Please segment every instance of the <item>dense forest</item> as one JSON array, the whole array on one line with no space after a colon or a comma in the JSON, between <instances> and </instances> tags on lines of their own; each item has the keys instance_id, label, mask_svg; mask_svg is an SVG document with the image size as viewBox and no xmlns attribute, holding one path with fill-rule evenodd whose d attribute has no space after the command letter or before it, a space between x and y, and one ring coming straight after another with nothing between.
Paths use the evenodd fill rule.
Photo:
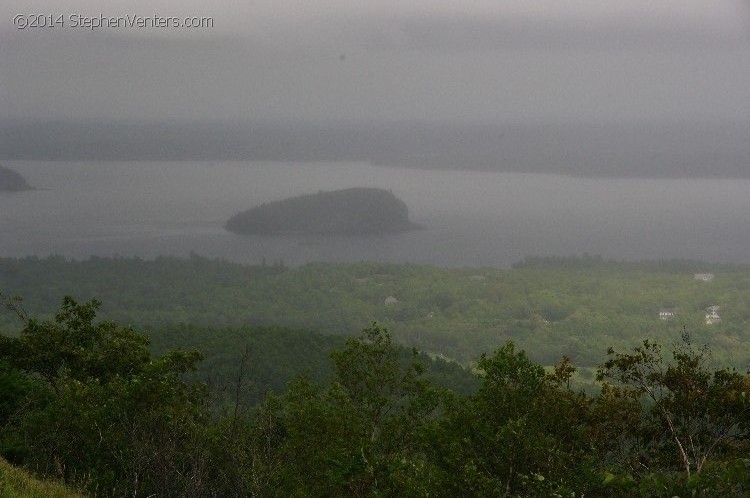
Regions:
<instances>
[{"instance_id":1,"label":"dense forest","mask_svg":"<svg viewBox=\"0 0 750 498\"><path fill-rule=\"evenodd\" d=\"M526 258L511 269L473 268L455 269L378 263L312 264L290 269L281 262L249 266L202 258L92 258L77 262L60 257L0 259L0 282L5 310L0 316L0 455L8 461L87 494L107 496L424 496L471 495L482 496L725 496L749 493L750 382L746 347L750 309L750 267L689 261L613 262L586 255L580 257Z\"/></svg>"},{"instance_id":2,"label":"dense forest","mask_svg":"<svg viewBox=\"0 0 750 498\"><path fill-rule=\"evenodd\" d=\"M195 256L188 259L161 257L154 260L93 258L82 261L68 261L61 257L0 259L0 289L7 294L24 296L26 309L39 316L52 317L62 295L72 295L80 299L101 299L101 317L137 327L163 346L200 345L202 339L181 337L178 342L169 342L169 334L162 334L162 327L190 323L198 330L255 325L311 330L326 334L353 336L365 325L376 321L391 330L395 341L470 366L482 354L509 340L528 352L531 360L551 366L565 353L580 367L596 367L607 347L631 348L647 337L669 345L687 327L696 342L712 347L714 360L742 369L747 368L750 354L744 346L750 338L750 267L683 261L660 261L637 263L606 262L594 257L527 259L509 270L490 268L449 269L425 266L366 262L351 264L315 263L291 269L279 263L248 266ZM18 327L9 316L0 317L0 329L11 334ZM707 308L719 305L719 322L706 324ZM667 320L659 319L661 309L674 309L675 315ZM713 273L712 281L696 280L695 274Z\"/></svg>"},{"instance_id":3,"label":"dense forest","mask_svg":"<svg viewBox=\"0 0 750 498\"><path fill-rule=\"evenodd\" d=\"M173 349L157 354L150 351L148 339L131 328L96 319L100 303L94 300L83 304L67 296L52 320L30 316L20 300L3 298L6 310L22 324L17 337L0 337L0 386L2 390L0 451L6 459L66 482L70 486L96 496L675 496L739 496L750 491L748 450L750 382L745 374L710 365L708 348L696 346L687 332L667 350L648 339L631 351L609 349L598 369L599 393L589 395L570 386L575 367L566 356L550 370L535 363L509 341L479 358L474 372L479 386L465 395L429 381L430 358L395 347L388 331L375 323L331 353L330 376L319 383L299 375L280 394L269 393L257 403L248 403L243 396L256 374L241 360L229 389L218 391L185 375L195 370L203 355L196 349Z\"/></svg>"}]
</instances>

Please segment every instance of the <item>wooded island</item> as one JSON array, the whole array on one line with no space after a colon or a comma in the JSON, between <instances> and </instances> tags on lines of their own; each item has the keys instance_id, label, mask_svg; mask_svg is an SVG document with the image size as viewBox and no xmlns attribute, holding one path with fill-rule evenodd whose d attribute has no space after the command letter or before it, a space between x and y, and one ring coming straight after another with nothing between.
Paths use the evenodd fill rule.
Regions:
<instances>
[{"instance_id":1,"label":"wooded island","mask_svg":"<svg viewBox=\"0 0 750 498\"><path fill-rule=\"evenodd\" d=\"M377 234L408 231L418 227L408 220L408 209L406 204L389 191L375 188L351 188L347 189L300 196L264 204L239 213L230 218L226 225L227 230L243 234L285 234L342 235Z\"/></svg>"}]
</instances>

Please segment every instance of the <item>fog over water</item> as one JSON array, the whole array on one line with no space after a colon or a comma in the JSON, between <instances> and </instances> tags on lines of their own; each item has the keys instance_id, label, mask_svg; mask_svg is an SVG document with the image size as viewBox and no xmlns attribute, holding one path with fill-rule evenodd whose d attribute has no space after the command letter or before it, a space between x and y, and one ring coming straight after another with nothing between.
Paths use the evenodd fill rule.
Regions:
<instances>
[{"instance_id":1,"label":"fog over water","mask_svg":"<svg viewBox=\"0 0 750 498\"><path fill-rule=\"evenodd\" d=\"M750 263L750 195L750 180L694 179L594 179L542 174L411 169L376 166L365 163L182 162L72 162L8 161L4 164L23 174L30 183L45 190L0 195L0 257L58 254L77 259L92 255L155 257L159 255L187 256L191 253L253 264L263 261L297 265L313 261L352 261L369 260L459 266L508 266L528 255L600 254L606 258L634 260L643 259L682 258ZM224 231L223 224L232 214L262 203L295 195L355 186L388 188L409 206L411 219L425 228L414 232L380 236L332 237L302 236L241 236Z\"/></svg>"},{"instance_id":2,"label":"fog over water","mask_svg":"<svg viewBox=\"0 0 750 498\"><path fill-rule=\"evenodd\" d=\"M746 0L579 0L571 3L552 0L319 0L315 2L268 0L211 2L156 0L102 1L7 0L0 2L0 154L0 161L47 190L0 196L0 256L63 254L67 257L199 254L249 263L376 260L451 265L509 265L527 255L599 254L614 259L698 258L707 260L750 262L749 197L750 145L750 3ZM350 186L387 188L407 203L421 231L378 237L244 237L226 232L222 226L232 214L270 200ZM81 16L97 19L204 19L202 26L111 25L83 28L72 20Z\"/></svg>"}]
</instances>

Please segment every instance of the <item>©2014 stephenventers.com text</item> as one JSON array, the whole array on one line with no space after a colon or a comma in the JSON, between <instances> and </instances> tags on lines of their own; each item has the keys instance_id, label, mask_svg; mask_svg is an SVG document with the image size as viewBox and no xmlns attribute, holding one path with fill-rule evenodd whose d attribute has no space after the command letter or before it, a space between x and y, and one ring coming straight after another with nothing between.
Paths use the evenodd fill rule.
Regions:
<instances>
[{"instance_id":1,"label":"\u00a92014 stephenventers.com text","mask_svg":"<svg viewBox=\"0 0 750 498\"><path fill-rule=\"evenodd\" d=\"M100 29L120 29L143 28L173 29L178 28L214 28L214 18L202 16L189 16L185 17L171 16L165 16L154 14L147 16L132 14L114 16L101 14L91 15L86 15L79 13L72 14L16 14L13 18L13 24L18 30L29 29L62 29L66 28L95 30Z\"/></svg>"}]
</instances>

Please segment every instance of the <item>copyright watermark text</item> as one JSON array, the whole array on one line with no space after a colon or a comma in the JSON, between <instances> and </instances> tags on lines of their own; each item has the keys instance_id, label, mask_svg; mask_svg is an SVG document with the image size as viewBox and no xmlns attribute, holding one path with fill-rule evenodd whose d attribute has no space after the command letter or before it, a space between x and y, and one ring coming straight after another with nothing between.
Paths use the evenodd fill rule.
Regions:
<instances>
[{"instance_id":1,"label":"copyright watermark text","mask_svg":"<svg viewBox=\"0 0 750 498\"><path fill-rule=\"evenodd\" d=\"M88 15L77 13L75 14L16 14L13 18L13 26L20 30L27 29L62 29L66 28L95 30L103 29L149 28L168 29L201 28L214 28L214 19L210 17L190 16L184 17L153 15L146 16L131 14L112 16L102 14Z\"/></svg>"}]
</instances>

